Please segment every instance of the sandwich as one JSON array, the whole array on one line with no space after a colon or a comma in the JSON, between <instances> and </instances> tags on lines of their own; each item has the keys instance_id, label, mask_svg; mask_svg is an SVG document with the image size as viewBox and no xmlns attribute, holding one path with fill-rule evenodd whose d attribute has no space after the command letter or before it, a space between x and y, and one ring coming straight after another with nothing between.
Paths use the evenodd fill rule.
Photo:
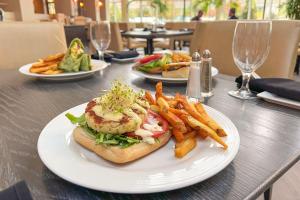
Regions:
<instances>
[{"instance_id":1,"label":"sandwich","mask_svg":"<svg viewBox=\"0 0 300 200\"><path fill-rule=\"evenodd\" d=\"M136 92L128 86L117 81L113 83L111 90L102 96L94 99L87 104L85 111L80 117L76 117L69 113L65 115L72 123L77 125L73 132L73 136L75 141L87 149L95 153L106 160L116 163L125 163L133 161L145 156L165 145L169 140L171 136L169 128L168 122L162 118L159 114L155 113L149 109L150 107L142 92Z\"/></svg>"},{"instance_id":2,"label":"sandwich","mask_svg":"<svg viewBox=\"0 0 300 200\"><path fill-rule=\"evenodd\" d=\"M145 57L139 60L138 61L133 67L136 70L152 74L162 74L163 77L176 78L188 78L189 72L189 68L191 60L191 57L185 54L181 53L174 53L170 54L166 53L167 54L155 54L148 56Z\"/></svg>"}]
</instances>

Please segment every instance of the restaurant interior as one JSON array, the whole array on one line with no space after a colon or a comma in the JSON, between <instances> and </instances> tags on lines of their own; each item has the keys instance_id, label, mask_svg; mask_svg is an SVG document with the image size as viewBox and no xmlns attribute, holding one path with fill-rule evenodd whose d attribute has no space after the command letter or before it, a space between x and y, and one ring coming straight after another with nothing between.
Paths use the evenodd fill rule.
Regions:
<instances>
[{"instance_id":1,"label":"restaurant interior","mask_svg":"<svg viewBox=\"0 0 300 200\"><path fill-rule=\"evenodd\" d=\"M0 200L65 199L215 199L300 200L300 0L0 0Z\"/></svg>"}]
</instances>

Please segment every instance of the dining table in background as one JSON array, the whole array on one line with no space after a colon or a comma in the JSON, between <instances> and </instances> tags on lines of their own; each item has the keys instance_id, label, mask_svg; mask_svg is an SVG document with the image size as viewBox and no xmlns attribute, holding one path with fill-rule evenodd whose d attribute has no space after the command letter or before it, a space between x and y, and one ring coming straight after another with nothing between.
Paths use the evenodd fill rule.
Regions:
<instances>
[{"instance_id":1,"label":"dining table in background","mask_svg":"<svg viewBox=\"0 0 300 200\"><path fill-rule=\"evenodd\" d=\"M122 37L133 38L137 38L146 39L147 43L147 45L145 49L145 55L149 55L153 53L154 49L153 40L156 38L169 38L179 36L183 36L192 35L194 31L190 30L165 30L154 32L150 31L136 30L131 30L133 31L129 31L121 32Z\"/></svg>"},{"instance_id":2,"label":"dining table in background","mask_svg":"<svg viewBox=\"0 0 300 200\"><path fill-rule=\"evenodd\" d=\"M154 91L155 83L138 77L131 73L131 64L113 64L94 76L93 78L66 82L52 82L37 80L23 76L16 70L0 70L0 158L0 188L4 189L20 180L26 181L32 194L35 199L84 199L88 200L105 199L202 199L210 200L225 199L235 200L246 199L254 199L264 192L267 200L270 196L272 185L279 178L300 159L300 111L258 100L245 101L231 97L226 92L237 87L232 76L218 75L214 78L214 96L209 99L206 104L225 114L236 126L239 132L241 141L239 152L233 161L223 170L214 176L202 182L184 188L166 192L147 194L118 194L92 190L76 185L64 180L53 173L43 164L38 155L37 148L37 142L39 135L46 124L57 115L68 109L88 101L98 95L100 91L109 88L113 80L119 79L137 89L144 89ZM164 93L173 95L177 92L185 93L186 84L177 85L164 84Z\"/></svg>"}]
</instances>

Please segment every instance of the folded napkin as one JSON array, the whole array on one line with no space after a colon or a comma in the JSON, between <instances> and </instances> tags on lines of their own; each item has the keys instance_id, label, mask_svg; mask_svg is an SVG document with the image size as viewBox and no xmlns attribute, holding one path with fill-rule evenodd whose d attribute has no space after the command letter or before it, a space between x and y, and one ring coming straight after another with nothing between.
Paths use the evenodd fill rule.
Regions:
<instances>
[{"instance_id":1,"label":"folded napkin","mask_svg":"<svg viewBox=\"0 0 300 200\"><path fill-rule=\"evenodd\" d=\"M123 59L129 58L133 58L139 56L138 52L134 50L132 51L117 51L119 52L109 53L112 54L114 58Z\"/></svg>"},{"instance_id":2,"label":"folded napkin","mask_svg":"<svg viewBox=\"0 0 300 200\"><path fill-rule=\"evenodd\" d=\"M106 53L104 53L104 59L106 62L110 62L113 57L113 55ZM99 56L97 52L91 55L92 60L93 59L99 60Z\"/></svg>"},{"instance_id":3,"label":"folded napkin","mask_svg":"<svg viewBox=\"0 0 300 200\"><path fill-rule=\"evenodd\" d=\"M254 91L259 93L265 91L272 93L285 98L294 100L299 101L300 101L300 82L297 82L289 79L277 78L263 78L261 79L251 79L249 83L249 87L251 91ZM237 77L235 81L239 84L237 85L240 86L242 82L242 77L240 76L241 77Z\"/></svg>"},{"instance_id":4,"label":"folded napkin","mask_svg":"<svg viewBox=\"0 0 300 200\"><path fill-rule=\"evenodd\" d=\"M10 187L0 192L0 199L3 200L33 200L33 199L29 190L26 183L23 181L21 181Z\"/></svg>"}]
</instances>

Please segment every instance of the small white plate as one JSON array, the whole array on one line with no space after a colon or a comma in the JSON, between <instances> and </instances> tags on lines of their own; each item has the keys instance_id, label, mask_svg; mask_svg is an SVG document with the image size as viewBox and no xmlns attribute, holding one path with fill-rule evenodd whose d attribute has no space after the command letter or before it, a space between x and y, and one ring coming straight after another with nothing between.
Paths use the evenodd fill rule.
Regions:
<instances>
[{"instance_id":1,"label":"small white plate","mask_svg":"<svg viewBox=\"0 0 300 200\"><path fill-rule=\"evenodd\" d=\"M260 93L256 95L266 101L277 104L288 107L300 110L300 102L298 101L287 99L271 93L265 91Z\"/></svg>"},{"instance_id":2,"label":"small white plate","mask_svg":"<svg viewBox=\"0 0 300 200\"><path fill-rule=\"evenodd\" d=\"M88 71L83 71L75 72L65 73L50 75L39 74L35 73L31 73L29 70L33 63L27 64L19 68L19 72L27 76L29 76L47 80L71 80L86 77L93 75L94 73L99 71L105 69L109 64L105 62L104 61L91 59L92 70Z\"/></svg>"},{"instance_id":3,"label":"small white plate","mask_svg":"<svg viewBox=\"0 0 300 200\"><path fill-rule=\"evenodd\" d=\"M118 165L104 160L81 146L75 142L72 136L72 132L75 127L64 115L69 112L77 116L81 115L84 111L87 104L85 103L70 109L60 114L49 122L42 131L39 137L37 146L39 155L43 163L54 173L64 179L78 185L97 190L121 193L148 193L172 190L188 186L202 181L216 174L226 167L234 158L238 152L240 140L237 129L233 123L226 116L212 108L207 106L205 108L210 116L218 122L229 135L223 140L228 144L228 148L225 152L220 146L210 139L202 140L199 139L196 148L182 159L175 158L174 153L174 141L170 140L167 145L150 154L145 157L128 164Z\"/></svg>"},{"instance_id":4,"label":"small white plate","mask_svg":"<svg viewBox=\"0 0 300 200\"><path fill-rule=\"evenodd\" d=\"M136 56L138 57L128 58L122 59L114 58L113 56L112 61L113 61L121 63L125 63L134 62L138 59L142 57L143 56Z\"/></svg>"},{"instance_id":5,"label":"small white plate","mask_svg":"<svg viewBox=\"0 0 300 200\"><path fill-rule=\"evenodd\" d=\"M132 72L136 75L148 79L155 81L162 81L168 83L186 83L188 80L188 78L170 78L164 77L160 74L151 74L140 71L133 69L132 68ZM212 77L216 76L219 72L217 68L213 67L212 68Z\"/></svg>"}]
</instances>

